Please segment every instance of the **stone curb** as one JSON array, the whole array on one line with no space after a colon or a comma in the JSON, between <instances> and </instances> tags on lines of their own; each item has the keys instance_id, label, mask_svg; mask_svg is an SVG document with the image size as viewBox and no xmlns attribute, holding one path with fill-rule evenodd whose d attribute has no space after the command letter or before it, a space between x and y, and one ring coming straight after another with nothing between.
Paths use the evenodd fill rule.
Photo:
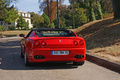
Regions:
<instances>
[{"instance_id":1,"label":"stone curb","mask_svg":"<svg viewBox=\"0 0 120 80\"><path fill-rule=\"evenodd\" d=\"M86 60L87 60L94 63L109 69L113 71L115 71L119 73L120 73L120 63L115 62L107 59L105 58L100 57L89 53L86 53Z\"/></svg>"}]
</instances>

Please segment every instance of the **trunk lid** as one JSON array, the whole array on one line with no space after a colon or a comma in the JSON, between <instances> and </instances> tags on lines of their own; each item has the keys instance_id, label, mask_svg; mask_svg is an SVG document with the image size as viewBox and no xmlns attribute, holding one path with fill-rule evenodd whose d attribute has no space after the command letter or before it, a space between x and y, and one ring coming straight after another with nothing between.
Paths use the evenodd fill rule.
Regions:
<instances>
[{"instance_id":1,"label":"trunk lid","mask_svg":"<svg viewBox=\"0 0 120 80\"><path fill-rule=\"evenodd\" d=\"M43 47L52 48L71 48L74 40L74 37L63 37L65 38L61 37L62 38L58 37L60 38L57 37L53 38L48 38L40 40L41 42L42 40L46 42L46 45Z\"/></svg>"}]
</instances>

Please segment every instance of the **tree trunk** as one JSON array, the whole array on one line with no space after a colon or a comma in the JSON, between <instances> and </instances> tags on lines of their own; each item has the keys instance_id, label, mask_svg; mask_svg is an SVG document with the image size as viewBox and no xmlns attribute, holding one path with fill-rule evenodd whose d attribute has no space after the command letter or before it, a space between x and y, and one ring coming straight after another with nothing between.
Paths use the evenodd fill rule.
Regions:
<instances>
[{"instance_id":1,"label":"tree trunk","mask_svg":"<svg viewBox=\"0 0 120 80\"><path fill-rule=\"evenodd\" d=\"M3 30L5 30L5 22L3 22L2 25Z\"/></svg>"},{"instance_id":2,"label":"tree trunk","mask_svg":"<svg viewBox=\"0 0 120 80\"><path fill-rule=\"evenodd\" d=\"M120 19L120 0L111 0L112 2L113 9L114 15L114 19Z\"/></svg>"},{"instance_id":3,"label":"tree trunk","mask_svg":"<svg viewBox=\"0 0 120 80\"><path fill-rule=\"evenodd\" d=\"M6 30L8 30L8 23L6 21Z\"/></svg>"}]
</instances>

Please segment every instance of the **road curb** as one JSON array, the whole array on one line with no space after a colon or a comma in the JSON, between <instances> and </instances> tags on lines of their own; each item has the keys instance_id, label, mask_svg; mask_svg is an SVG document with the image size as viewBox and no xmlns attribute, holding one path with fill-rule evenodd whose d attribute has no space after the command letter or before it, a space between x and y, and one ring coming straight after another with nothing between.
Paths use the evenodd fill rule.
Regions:
<instances>
[{"instance_id":1,"label":"road curb","mask_svg":"<svg viewBox=\"0 0 120 80\"><path fill-rule=\"evenodd\" d=\"M115 62L107 59L105 58L100 57L89 53L86 53L86 60L87 60L94 63L109 69L117 72L120 73L120 63Z\"/></svg>"}]
</instances>

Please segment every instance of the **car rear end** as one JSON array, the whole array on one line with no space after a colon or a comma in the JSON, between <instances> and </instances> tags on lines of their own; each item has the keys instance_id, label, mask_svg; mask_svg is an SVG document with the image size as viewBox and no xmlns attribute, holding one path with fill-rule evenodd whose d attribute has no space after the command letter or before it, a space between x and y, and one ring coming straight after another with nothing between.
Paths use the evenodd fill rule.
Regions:
<instances>
[{"instance_id":1,"label":"car rear end","mask_svg":"<svg viewBox=\"0 0 120 80\"><path fill-rule=\"evenodd\" d=\"M85 58L86 49L85 42L83 38L79 37L76 36L74 32L74 35L68 36L53 36L53 34L49 36L43 37L45 36L37 37L38 38L30 37L34 39L32 46L32 48L31 53L30 51L28 55L29 61L30 62L52 62L50 61L57 62L65 62L63 61L68 62L70 61L75 62L84 62ZM37 35L36 32L35 34ZM58 32L59 34L59 31ZM63 35L63 32L62 33Z\"/></svg>"}]
</instances>

